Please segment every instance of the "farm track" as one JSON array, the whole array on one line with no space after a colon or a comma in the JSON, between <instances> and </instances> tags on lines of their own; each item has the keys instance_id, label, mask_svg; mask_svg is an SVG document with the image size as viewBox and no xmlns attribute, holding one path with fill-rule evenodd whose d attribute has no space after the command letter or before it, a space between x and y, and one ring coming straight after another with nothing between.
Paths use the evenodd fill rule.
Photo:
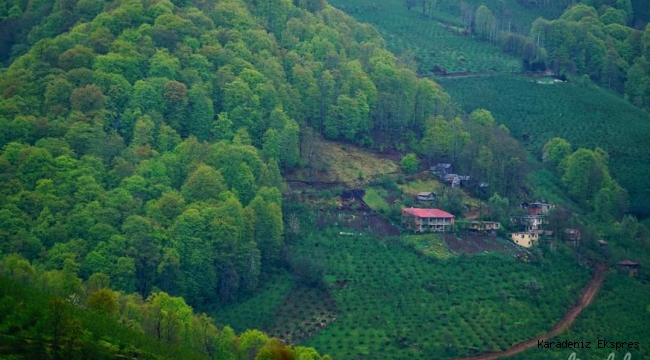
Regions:
<instances>
[{"instance_id":1,"label":"farm track","mask_svg":"<svg viewBox=\"0 0 650 360\"><path fill-rule=\"evenodd\" d=\"M593 300L600 289L605 279L606 275L607 266L603 264L599 264L596 269L590 281L584 289L578 304L571 308L565 315L549 332L531 339L518 343L506 350L498 352L486 352L479 355L450 359L451 360L494 360L511 356L522 352L538 345L538 341L543 340L545 341L562 333L569 326L574 322L584 308L588 306Z\"/></svg>"}]
</instances>

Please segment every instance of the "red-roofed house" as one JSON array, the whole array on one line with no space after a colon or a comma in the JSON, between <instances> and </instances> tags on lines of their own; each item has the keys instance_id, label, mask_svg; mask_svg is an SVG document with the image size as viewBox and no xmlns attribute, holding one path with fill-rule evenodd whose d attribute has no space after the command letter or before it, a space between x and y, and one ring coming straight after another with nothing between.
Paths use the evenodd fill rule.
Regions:
<instances>
[{"instance_id":1,"label":"red-roofed house","mask_svg":"<svg viewBox=\"0 0 650 360\"><path fill-rule=\"evenodd\" d=\"M438 232L443 232L450 231L454 223L454 215L438 209L405 208L402 208L402 222L408 228L417 232L425 232L429 231Z\"/></svg>"}]
</instances>

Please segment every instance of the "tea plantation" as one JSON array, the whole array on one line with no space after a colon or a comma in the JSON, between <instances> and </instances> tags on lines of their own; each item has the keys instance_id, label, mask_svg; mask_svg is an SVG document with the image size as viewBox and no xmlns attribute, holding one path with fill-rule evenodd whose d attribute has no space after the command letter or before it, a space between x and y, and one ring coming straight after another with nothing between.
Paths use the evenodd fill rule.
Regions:
<instances>
[{"instance_id":1,"label":"tea plantation","mask_svg":"<svg viewBox=\"0 0 650 360\"><path fill-rule=\"evenodd\" d=\"M570 83L551 83L540 84L538 79L505 75L479 78L445 79L438 80L466 112L470 112L475 109L482 108L490 110L497 122L505 124L510 130L513 136L521 139L524 132L530 135L530 148L539 155L543 146L550 138L557 137L565 138L576 148L583 147L592 149L600 147L609 152L609 167L613 176L629 192L632 212L639 216L650 215L647 205L650 201L650 147L636 145L646 143L650 135L650 115L607 91L589 86L581 86Z\"/></svg>"},{"instance_id":2,"label":"tea plantation","mask_svg":"<svg viewBox=\"0 0 650 360\"><path fill-rule=\"evenodd\" d=\"M311 295L306 295L304 288L287 286L287 277L279 276L277 284L262 291L247 301L215 311L215 318L228 321L236 330L253 326L284 333L288 336L302 332L305 345L313 346L339 359L349 359L380 354L382 359L424 359L443 358L501 349L549 330L577 298L589 277L588 271L577 266L569 254L562 251L544 254L544 260L538 264L518 262L513 256L498 255L450 256L446 260L420 255L398 238L382 238L340 236L336 231L325 231L324 234L310 234L296 246L296 252L320 261L324 267L328 283L327 290L311 290ZM542 290L537 294L525 285L532 278L542 284ZM301 296L305 301L295 302L295 296ZM289 311L287 303L291 303L294 310ZM330 296L334 304L328 305Z\"/></svg>"},{"instance_id":3,"label":"tea plantation","mask_svg":"<svg viewBox=\"0 0 650 360\"><path fill-rule=\"evenodd\" d=\"M521 70L521 64L518 58L502 53L498 46L460 35L457 26L463 25L456 16L451 16L435 11L430 14L422 14L417 8L413 8L409 11L404 5L404 0L387 0L379 2L371 0L357 0L353 1L339 0L331 0L330 4L353 16L359 21L369 23L375 27L383 36L389 49L399 55L406 52L412 55L417 64L419 74L431 74L433 68L437 65L448 72L462 72L469 71L473 72L494 71L516 72ZM453 24L447 28L440 22Z\"/></svg>"}]
</instances>

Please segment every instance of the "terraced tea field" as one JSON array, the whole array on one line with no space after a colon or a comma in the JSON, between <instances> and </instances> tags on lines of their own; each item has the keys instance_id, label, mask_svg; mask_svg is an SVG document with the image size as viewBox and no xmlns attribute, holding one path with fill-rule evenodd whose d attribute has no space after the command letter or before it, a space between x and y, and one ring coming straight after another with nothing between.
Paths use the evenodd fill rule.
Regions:
<instances>
[{"instance_id":1,"label":"terraced tea field","mask_svg":"<svg viewBox=\"0 0 650 360\"><path fill-rule=\"evenodd\" d=\"M409 11L404 5L403 0L385 0L380 2L372 0L333 0L329 3L354 17L359 21L372 24L383 36L389 49L399 55L406 52L412 54L417 64L419 73L423 75L430 75L435 65L449 72L476 72L493 71L516 72L521 70L521 63L518 58L505 54L497 46L460 35L455 26L446 27L431 17L422 15L418 9L414 8ZM451 22L463 26L456 17L435 12L434 16L445 22Z\"/></svg>"},{"instance_id":2,"label":"terraced tea field","mask_svg":"<svg viewBox=\"0 0 650 360\"><path fill-rule=\"evenodd\" d=\"M492 255L455 256L442 260L420 255L399 239L378 239L369 237L339 236L337 232L326 230L320 235L312 235L296 246L296 253L320 259L325 267L329 294L322 293L323 300L332 297L335 307L335 320L322 326L303 343L339 359L350 359L381 354L381 359L424 359L443 358L501 349L550 329L576 299L589 277L588 271L575 265L567 253L547 254L548 260L536 265L518 262L512 256ZM214 318L228 320L236 330L254 326L272 330L296 326L295 314L308 314L311 319L301 326L320 324L317 314L330 312L316 300L291 303L299 308L289 314L285 299L295 290L285 285L262 291L243 303L217 310ZM533 278L542 283L543 289L538 297L531 294L525 284ZM254 322L259 317L259 325Z\"/></svg>"},{"instance_id":3,"label":"terraced tea field","mask_svg":"<svg viewBox=\"0 0 650 360\"><path fill-rule=\"evenodd\" d=\"M550 138L558 136L567 139L575 148L582 147L590 148L601 147L610 154L609 167L612 174L619 183L629 191L632 211L639 216L650 215L650 171L650 115L627 102L603 90L590 87L580 87L572 83L540 84L534 78L499 76L476 78L438 79L440 83L467 113L479 107L491 111L497 122L505 124L515 138L521 138L522 134L529 133L531 138L530 149L541 157L541 148Z\"/></svg>"}]
</instances>

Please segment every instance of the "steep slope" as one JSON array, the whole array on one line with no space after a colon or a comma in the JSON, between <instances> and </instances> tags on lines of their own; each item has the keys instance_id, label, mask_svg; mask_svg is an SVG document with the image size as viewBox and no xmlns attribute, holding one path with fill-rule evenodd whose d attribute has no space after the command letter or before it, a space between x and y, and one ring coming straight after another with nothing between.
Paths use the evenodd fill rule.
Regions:
<instances>
[{"instance_id":1,"label":"steep slope","mask_svg":"<svg viewBox=\"0 0 650 360\"><path fill-rule=\"evenodd\" d=\"M398 65L375 31L321 2L256 1L184 2L125 0L93 3L90 13L85 6L55 3L50 11L39 8L36 3L11 5L13 17L2 25L4 30L38 9L40 15L10 39L14 49L11 65L0 73L0 205L0 252L5 256L16 252L46 272L66 271L70 278L109 277L112 289L144 300L159 290L182 298L197 309L232 303L255 292L261 283L285 266L283 231L281 172L305 164L300 155L300 128L310 127L323 136L370 146L376 141L389 148L422 131L426 118L448 111L448 97L434 82L418 79L412 71ZM65 288L60 297L83 297L78 287ZM54 21L65 15L64 24Z\"/></svg>"}]
</instances>

